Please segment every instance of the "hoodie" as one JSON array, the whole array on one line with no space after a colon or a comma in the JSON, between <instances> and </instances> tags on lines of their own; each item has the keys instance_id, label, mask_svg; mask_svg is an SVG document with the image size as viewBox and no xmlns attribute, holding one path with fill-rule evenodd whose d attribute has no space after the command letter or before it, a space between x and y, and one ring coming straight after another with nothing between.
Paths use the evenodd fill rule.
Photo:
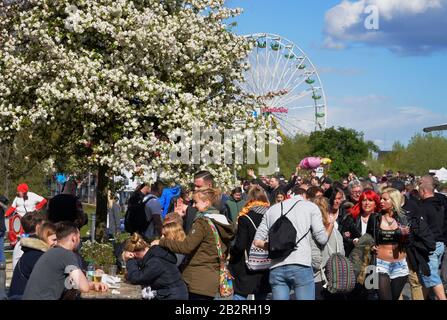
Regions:
<instances>
[{"instance_id":1,"label":"hoodie","mask_svg":"<svg viewBox=\"0 0 447 320\"><path fill-rule=\"evenodd\" d=\"M29 238L22 238L20 241L22 249L24 253L18 262L15 269L14 269L9 292L9 297L16 296L22 296L24 292L28 280L33 270L34 266L38 260L49 248L47 244L41 240L35 237L31 237Z\"/></svg>"},{"instance_id":2,"label":"hoodie","mask_svg":"<svg viewBox=\"0 0 447 320\"><path fill-rule=\"evenodd\" d=\"M191 230L184 241L177 241L161 238L159 245L168 249L174 252L189 255L186 260L182 275L190 293L212 297L214 298L217 294L219 289L219 279L220 261L214 236L211 228L207 221L208 218L213 222L219 234L223 253L227 255L230 242L234 237L234 224L229 222L227 218L214 208L210 208L205 212L197 215Z\"/></svg>"},{"instance_id":3,"label":"hoodie","mask_svg":"<svg viewBox=\"0 0 447 320\"><path fill-rule=\"evenodd\" d=\"M232 197L226 202L225 207L225 215L231 219L231 221L235 222L236 221L240 211L245 205L246 201L243 199L237 201Z\"/></svg>"},{"instance_id":4,"label":"hoodie","mask_svg":"<svg viewBox=\"0 0 447 320\"><path fill-rule=\"evenodd\" d=\"M177 261L175 254L159 246L153 246L148 250L143 259L139 261L135 259L128 260L126 265L128 272L127 280L134 284L138 284L145 287L150 286L152 290L156 290L157 292L156 298L162 300L184 300L188 298L186 285L183 281L179 270L176 265Z\"/></svg>"},{"instance_id":5,"label":"hoodie","mask_svg":"<svg viewBox=\"0 0 447 320\"><path fill-rule=\"evenodd\" d=\"M180 186L176 186L172 188L164 188L162 194L159 199L158 199L161 205L163 211L162 212L162 217L164 220L164 218L167 214L169 211L170 206L172 199L179 197L181 192L181 188Z\"/></svg>"},{"instance_id":6,"label":"hoodie","mask_svg":"<svg viewBox=\"0 0 447 320\"><path fill-rule=\"evenodd\" d=\"M420 213L427 223L429 227L432 232L436 242L444 242L444 214L445 216L444 209L445 211L443 200L435 196L422 200L420 204Z\"/></svg>"}]
</instances>

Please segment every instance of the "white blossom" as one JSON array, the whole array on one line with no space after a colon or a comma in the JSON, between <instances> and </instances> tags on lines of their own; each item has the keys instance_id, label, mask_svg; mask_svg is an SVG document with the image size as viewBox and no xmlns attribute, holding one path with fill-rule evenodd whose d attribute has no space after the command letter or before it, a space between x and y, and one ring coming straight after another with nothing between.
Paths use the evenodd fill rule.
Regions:
<instances>
[{"instance_id":1,"label":"white blossom","mask_svg":"<svg viewBox=\"0 0 447 320\"><path fill-rule=\"evenodd\" d=\"M48 132L60 130L64 135L64 147L85 166L107 165L111 174L120 174L124 169L136 172L149 182L154 171L164 178L183 184L190 183L193 172L200 168L172 163L168 157L175 143L162 137L177 128L189 131L199 126L216 128L221 131L234 126L235 119L245 119L249 128L266 128L266 119L252 119L251 114L257 103L256 99L244 96L237 85L241 80L250 46L247 40L226 30L224 20L240 13L240 10L224 8L224 0L143 1L117 0L29 0L26 9L16 5L5 6L3 1L0 5L0 58L0 142L11 141L22 130L29 132L31 139L48 139L48 147L56 149L54 137ZM225 165L206 166L215 176L220 187L233 185L233 168ZM81 149L85 151L81 156L75 152ZM219 145L212 145L219 151Z\"/></svg>"}]
</instances>

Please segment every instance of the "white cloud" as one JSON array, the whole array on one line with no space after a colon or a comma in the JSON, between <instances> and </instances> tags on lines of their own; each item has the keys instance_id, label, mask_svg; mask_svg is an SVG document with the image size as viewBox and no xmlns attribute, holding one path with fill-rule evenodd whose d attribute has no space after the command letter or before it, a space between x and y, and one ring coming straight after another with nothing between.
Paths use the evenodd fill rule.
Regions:
<instances>
[{"instance_id":1,"label":"white cloud","mask_svg":"<svg viewBox=\"0 0 447 320\"><path fill-rule=\"evenodd\" d=\"M324 48L338 50L342 50L346 48L346 45L340 42L335 41L332 37L326 37L325 42L324 40L323 46Z\"/></svg>"},{"instance_id":2,"label":"white cloud","mask_svg":"<svg viewBox=\"0 0 447 320\"><path fill-rule=\"evenodd\" d=\"M375 141L378 146L385 149L391 148L393 142L399 140L405 144L416 133L422 133L422 128L442 123L447 123L447 115L437 113L419 106L393 106L390 98L372 94L366 96L348 97L337 97L329 99L332 102L328 108L328 126L341 126L351 128L365 133L365 138L369 140Z\"/></svg>"},{"instance_id":3,"label":"white cloud","mask_svg":"<svg viewBox=\"0 0 447 320\"><path fill-rule=\"evenodd\" d=\"M447 28L447 0L360 0L352 1L344 0L326 12L324 32L326 36L322 46L326 48L340 50L353 43L361 43L376 46L383 46L394 52L404 55L428 54L434 51L447 49L447 38L444 33ZM379 30L369 30L365 28L365 21L368 15L364 10L370 5L378 7L379 17Z\"/></svg>"},{"instance_id":4,"label":"white cloud","mask_svg":"<svg viewBox=\"0 0 447 320\"><path fill-rule=\"evenodd\" d=\"M445 1L441 0L370 0L366 2L370 5L375 5L379 7L380 13L385 19L389 20L398 15L413 15L423 13L431 9L440 9Z\"/></svg>"}]
</instances>

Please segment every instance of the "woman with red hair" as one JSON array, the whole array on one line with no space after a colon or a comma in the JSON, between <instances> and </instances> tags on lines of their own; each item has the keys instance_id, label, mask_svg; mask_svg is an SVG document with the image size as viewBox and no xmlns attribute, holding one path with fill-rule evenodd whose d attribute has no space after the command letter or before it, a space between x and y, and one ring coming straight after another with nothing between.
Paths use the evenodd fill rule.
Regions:
<instances>
[{"instance_id":1,"label":"woman with red hair","mask_svg":"<svg viewBox=\"0 0 447 320\"><path fill-rule=\"evenodd\" d=\"M359 202L348 211L348 213L342 222L342 233L344 240L344 244L346 255L347 257L357 243L359 238L366 233L369 217L374 213L380 211L380 197L377 193L370 189L367 189L360 194Z\"/></svg>"}]
</instances>

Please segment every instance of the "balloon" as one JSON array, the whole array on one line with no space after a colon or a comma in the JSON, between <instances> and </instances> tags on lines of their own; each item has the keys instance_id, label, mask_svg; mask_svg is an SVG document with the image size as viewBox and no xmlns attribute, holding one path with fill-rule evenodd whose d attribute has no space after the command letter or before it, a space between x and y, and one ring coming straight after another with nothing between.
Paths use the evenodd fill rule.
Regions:
<instances>
[{"instance_id":1,"label":"balloon","mask_svg":"<svg viewBox=\"0 0 447 320\"><path fill-rule=\"evenodd\" d=\"M312 157L307 157L302 160L301 161L299 165L302 169L315 169L321 166L322 165L330 164L332 161L332 160L328 158Z\"/></svg>"}]
</instances>

